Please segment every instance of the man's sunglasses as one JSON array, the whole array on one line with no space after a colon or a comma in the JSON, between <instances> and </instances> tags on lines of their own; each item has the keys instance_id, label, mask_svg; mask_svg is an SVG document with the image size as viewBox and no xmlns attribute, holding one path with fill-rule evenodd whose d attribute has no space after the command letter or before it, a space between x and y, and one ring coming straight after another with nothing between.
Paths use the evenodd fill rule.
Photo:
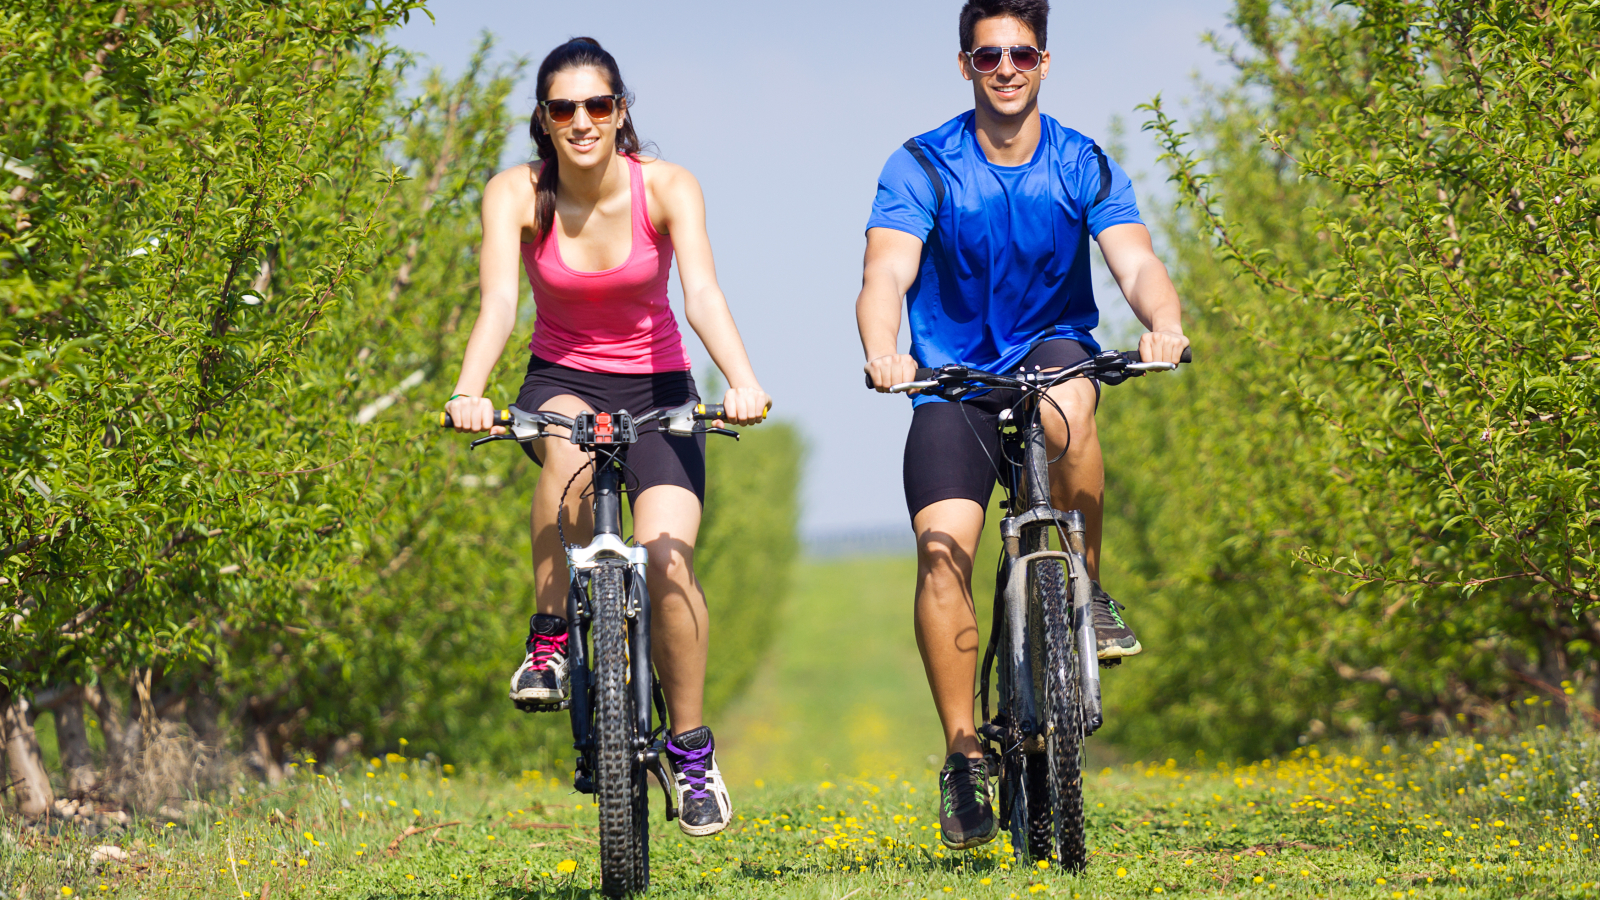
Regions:
<instances>
[{"instance_id":1,"label":"man's sunglasses","mask_svg":"<svg viewBox=\"0 0 1600 900\"><path fill-rule=\"evenodd\" d=\"M581 103L591 121L603 121L609 119L616 111L617 105L623 101L623 94L594 96L581 101L566 99L554 99L541 101L537 104L544 108L551 121L562 124L572 121Z\"/></svg>"},{"instance_id":2,"label":"man's sunglasses","mask_svg":"<svg viewBox=\"0 0 1600 900\"><path fill-rule=\"evenodd\" d=\"M1003 57L1009 56L1013 67L1019 71L1032 71L1039 66L1042 53L1037 47L1024 45L1006 47L990 46L980 47L966 53L973 69L978 72L987 74L995 71L999 66Z\"/></svg>"}]
</instances>

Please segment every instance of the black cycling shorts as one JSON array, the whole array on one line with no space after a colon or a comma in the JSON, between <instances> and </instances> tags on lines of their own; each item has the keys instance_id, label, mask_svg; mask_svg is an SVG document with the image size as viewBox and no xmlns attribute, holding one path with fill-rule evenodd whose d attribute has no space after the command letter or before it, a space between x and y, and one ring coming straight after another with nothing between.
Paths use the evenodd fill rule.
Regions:
<instances>
[{"instance_id":1,"label":"black cycling shorts","mask_svg":"<svg viewBox=\"0 0 1600 900\"><path fill-rule=\"evenodd\" d=\"M514 405L527 412L538 411L555 396L573 394L596 412L616 412L625 410L634 415L662 408L674 408L700 399L690 371L678 371L641 374L596 373L573 369L531 355L525 380ZM705 436L672 436L647 426L626 453L625 486L631 503L636 502L638 493L657 485L675 485L692 491L703 504L705 493ZM531 444L520 445L534 463L542 465Z\"/></svg>"},{"instance_id":2,"label":"black cycling shorts","mask_svg":"<svg viewBox=\"0 0 1600 900\"><path fill-rule=\"evenodd\" d=\"M903 482L907 507L912 518L929 505L947 499L969 499L986 509L1004 464L999 436L999 413L1018 402L1016 391L993 390L963 401L922 403L915 408L905 447L903 462ZM1040 342L1025 358L1021 366L1031 372L1036 366L1047 371L1075 365L1091 357L1093 352L1079 341L1062 338ZM1093 381L1098 402L1100 383Z\"/></svg>"}]
</instances>

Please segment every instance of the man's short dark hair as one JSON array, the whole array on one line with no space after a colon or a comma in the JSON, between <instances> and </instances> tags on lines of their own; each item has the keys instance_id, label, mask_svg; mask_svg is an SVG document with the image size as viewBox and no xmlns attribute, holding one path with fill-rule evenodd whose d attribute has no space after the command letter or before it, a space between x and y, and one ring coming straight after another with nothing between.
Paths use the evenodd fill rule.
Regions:
<instances>
[{"instance_id":1,"label":"man's short dark hair","mask_svg":"<svg viewBox=\"0 0 1600 900\"><path fill-rule=\"evenodd\" d=\"M1008 17L1016 19L1033 30L1039 50L1046 48L1046 33L1049 8L1048 0L967 0L960 13L959 35L963 52L973 50L975 26L978 22L989 18Z\"/></svg>"}]
</instances>

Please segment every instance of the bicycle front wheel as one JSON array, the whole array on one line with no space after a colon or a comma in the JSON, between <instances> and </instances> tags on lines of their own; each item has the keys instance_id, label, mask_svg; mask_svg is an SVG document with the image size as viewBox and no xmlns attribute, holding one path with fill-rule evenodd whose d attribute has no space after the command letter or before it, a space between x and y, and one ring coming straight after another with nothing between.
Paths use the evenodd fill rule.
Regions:
<instances>
[{"instance_id":1,"label":"bicycle front wheel","mask_svg":"<svg viewBox=\"0 0 1600 900\"><path fill-rule=\"evenodd\" d=\"M648 813L643 774L635 742L637 728L633 697L629 684L630 667L627 638L625 575L621 567L601 566L593 576L594 637L596 670L596 741L597 755L596 794L598 799L602 892L610 898L644 891L648 886L647 836Z\"/></svg>"},{"instance_id":2,"label":"bicycle front wheel","mask_svg":"<svg viewBox=\"0 0 1600 900\"><path fill-rule=\"evenodd\" d=\"M1066 871L1079 872L1087 865L1082 779L1083 724L1079 668L1071 620L1072 603L1068 596L1065 566L1061 559L1046 559L1036 563L1031 584L1043 619L1046 669L1043 685L1046 725L1043 741L1047 767L1048 800L1054 822L1053 853ZM1089 589L1086 578L1073 579L1073 591Z\"/></svg>"}]
</instances>

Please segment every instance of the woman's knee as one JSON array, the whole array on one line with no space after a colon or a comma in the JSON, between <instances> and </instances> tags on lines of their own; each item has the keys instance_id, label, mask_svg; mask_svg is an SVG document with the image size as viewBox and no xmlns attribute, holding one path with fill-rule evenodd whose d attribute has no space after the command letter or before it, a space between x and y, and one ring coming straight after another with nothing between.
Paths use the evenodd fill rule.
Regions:
<instances>
[{"instance_id":1,"label":"woman's knee","mask_svg":"<svg viewBox=\"0 0 1600 900\"><path fill-rule=\"evenodd\" d=\"M694 582L693 559L693 547L686 543L670 536L664 536L644 543L649 552L648 574L651 579L665 582L681 588L689 588Z\"/></svg>"}]
</instances>

